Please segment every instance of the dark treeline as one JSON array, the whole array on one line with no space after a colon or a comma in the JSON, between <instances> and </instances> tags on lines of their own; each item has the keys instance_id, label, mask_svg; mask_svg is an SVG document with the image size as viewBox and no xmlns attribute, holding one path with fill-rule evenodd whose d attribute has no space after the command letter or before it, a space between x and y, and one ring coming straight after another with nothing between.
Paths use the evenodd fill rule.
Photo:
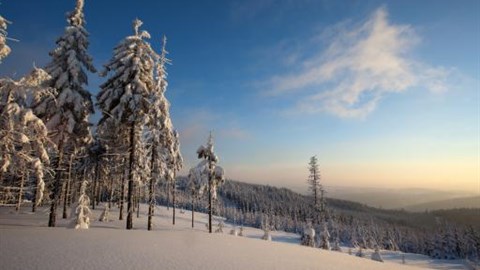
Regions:
<instances>
[{"instance_id":1,"label":"dark treeline","mask_svg":"<svg viewBox=\"0 0 480 270\"><path fill-rule=\"evenodd\" d=\"M396 250L404 252L424 254L439 259L453 259L466 258L477 261L480 256L480 209L463 209L443 210L420 213L414 213L401 210L389 210L376 208L349 201L326 198L327 212L325 220L319 224L312 218L316 212L310 197L296 193L288 189L262 185L251 184L228 180L219 190L219 197L216 203L215 214L226 218L227 222L240 226L250 226L262 229L262 222L268 220L270 228L301 234L307 227L313 226L317 232L323 231L323 223L327 224L331 243L337 241L342 245L354 248L368 248L373 249L377 246L389 250ZM181 176L178 181L176 204L178 208L191 209L191 201L187 178ZM164 188L158 194L158 204L167 205L169 200ZM207 206L206 199L201 199L195 206L196 211L206 212Z\"/></svg>"}]
</instances>

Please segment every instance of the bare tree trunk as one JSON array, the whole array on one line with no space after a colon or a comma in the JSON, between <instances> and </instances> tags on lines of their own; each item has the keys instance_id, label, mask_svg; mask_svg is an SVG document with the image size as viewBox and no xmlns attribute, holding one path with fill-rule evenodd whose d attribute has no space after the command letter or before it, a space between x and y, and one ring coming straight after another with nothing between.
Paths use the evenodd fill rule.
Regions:
<instances>
[{"instance_id":1,"label":"bare tree trunk","mask_svg":"<svg viewBox=\"0 0 480 270\"><path fill-rule=\"evenodd\" d=\"M64 140L63 135L63 128L61 131L60 140L58 146L58 152L59 150L57 165L55 178L54 187L51 198L51 205L50 210L48 227L55 227L56 225L56 215L58 200L60 195L60 191L62 178L62 166L64 150L63 147Z\"/></svg>"},{"instance_id":2,"label":"bare tree trunk","mask_svg":"<svg viewBox=\"0 0 480 270\"><path fill-rule=\"evenodd\" d=\"M129 171L128 188L127 201L128 199L127 210L127 216L126 229L129 229L128 230L133 228L133 201L134 185L134 181L133 177L134 175L135 153L136 149L135 136L135 122L132 122L131 128L130 131L130 149Z\"/></svg>"},{"instance_id":3,"label":"bare tree trunk","mask_svg":"<svg viewBox=\"0 0 480 270\"><path fill-rule=\"evenodd\" d=\"M68 195L70 188L70 177L68 177L67 182L65 184L64 194L63 201L63 209L62 218L65 219L67 218L67 204L69 195Z\"/></svg>"},{"instance_id":4,"label":"bare tree trunk","mask_svg":"<svg viewBox=\"0 0 480 270\"><path fill-rule=\"evenodd\" d=\"M209 229L209 233L212 233L212 202L211 185L211 179L209 179L208 184L208 209L209 221L208 225Z\"/></svg>"},{"instance_id":5,"label":"bare tree trunk","mask_svg":"<svg viewBox=\"0 0 480 270\"><path fill-rule=\"evenodd\" d=\"M173 186L172 191L172 200L173 218L173 225L175 225L175 221L176 215L175 216L176 210L176 188L175 175L172 177L174 178L172 182Z\"/></svg>"},{"instance_id":6,"label":"bare tree trunk","mask_svg":"<svg viewBox=\"0 0 480 270\"><path fill-rule=\"evenodd\" d=\"M194 218L195 202L195 194L193 190L192 192L192 208L191 206L192 214L192 221L191 225L193 229L194 227Z\"/></svg>"},{"instance_id":7,"label":"bare tree trunk","mask_svg":"<svg viewBox=\"0 0 480 270\"><path fill-rule=\"evenodd\" d=\"M139 183L137 186L137 201L136 199L137 203L137 218L139 218L140 206L140 205L141 189Z\"/></svg>"},{"instance_id":8,"label":"bare tree trunk","mask_svg":"<svg viewBox=\"0 0 480 270\"><path fill-rule=\"evenodd\" d=\"M104 186L100 184L100 180L101 176L99 176L99 179L97 184L96 197L96 205L98 206L99 204L102 200L102 190L104 187Z\"/></svg>"},{"instance_id":9,"label":"bare tree trunk","mask_svg":"<svg viewBox=\"0 0 480 270\"><path fill-rule=\"evenodd\" d=\"M208 189L208 201L209 199L208 205L209 223L209 233L212 233L212 189L212 182L213 174L212 163L213 162L209 161L209 170Z\"/></svg>"},{"instance_id":10,"label":"bare tree trunk","mask_svg":"<svg viewBox=\"0 0 480 270\"><path fill-rule=\"evenodd\" d=\"M125 169L122 173L121 186L120 203L119 216L119 220L123 220L124 205L125 197L125 179L126 171ZM123 161L122 163L124 163Z\"/></svg>"},{"instance_id":11,"label":"bare tree trunk","mask_svg":"<svg viewBox=\"0 0 480 270\"><path fill-rule=\"evenodd\" d=\"M16 211L17 213L20 209L20 208L22 201L23 189L24 187L25 177L23 173L22 174L20 178L20 185L18 195L16 207Z\"/></svg>"},{"instance_id":12,"label":"bare tree trunk","mask_svg":"<svg viewBox=\"0 0 480 270\"><path fill-rule=\"evenodd\" d=\"M40 179L36 178L34 191L33 192L33 196L32 211L33 213L36 212L37 202L37 197L39 180Z\"/></svg>"},{"instance_id":13,"label":"bare tree trunk","mask_svg":"<svg viewBox=\"0 0 480 270\"><path fill-rule=\"evenodd\" d=\"M166 186L167 198L167 211L169 211L170 195L170 184L167 180Z\"/></svg>"},{"instance_id":14,"label":"bare tree trunk","mask_svg":"<svg viewBox=\"0 0 480 270\"><path fill-rule=\"evenodd\" d=\"M91 200L91 204L93 211L95 208L96 194L98 178L99 176L99 165L98 160L95 166L95 173L93 181L92 191Z\"/></svg>"},{"instance_id":15,"label":"bare tree trunk","mask_svg":"<svg viewBox=\"0 0 480 270\"><path fill-rule=\"evenodd\" d=\"M154 190L155 186L155 181L153 177L151 177L149 185L149 200L148 219L148 226L147 230L152 230L152 219L154 214L155 198L155 194Z\"/></svg>"},{"instance_id":16,"label":"bare tree trunk","mask_svg":"<svg viewBox=\"0 0 480 270\"><path fill-rule=\"evenodd\" d=\"M110 182L110 192L108 202L108 208L111 209L111 206L114 194L114 182L113 177L111 177Z\"/></svg>"},{"instance_id":17,"label":"bare tree trunk","mask_svg":"<svg viewBox=\"0 0 480 270\"><path fill-rule=\"evenodd\" d=\"M69 160L68 175L67 181L65 185L64 197L63 204L63 213L62 218L65 219L67 218L67 203L69 199L70 195L69 197L70 185L71 181L72 167L74 156L73 152L70 156Z\"/></svg>"},{"instance_id":18,"label":"bare tree trunk","mask_svg":"<svg viewBox=\"0 0 480 270\"><path fill-rule=\"evenodd\" d=\"M155 199L155 181L157 176L155 173L155 168L154 168L156 160L156 145L152 145L151 167L150 165L151 173L151 177L149 185L149 202L148 217L148 221L147 230L152 230L152 221L154 213Z\"/></svg>"},{"instance_id":19,"label":"bare tree trunk","mask_svg":"<svg viewBox=\"0 0 480 270\"><path fill-rule=\"evenodd\" d=\"M73 176L70 182L69 195L67 203L67 207L69 207L71 206L76 194L75 184L77 182L78 178L78 172L75 173L71 175Z\"/></svg>"}]
</instances>

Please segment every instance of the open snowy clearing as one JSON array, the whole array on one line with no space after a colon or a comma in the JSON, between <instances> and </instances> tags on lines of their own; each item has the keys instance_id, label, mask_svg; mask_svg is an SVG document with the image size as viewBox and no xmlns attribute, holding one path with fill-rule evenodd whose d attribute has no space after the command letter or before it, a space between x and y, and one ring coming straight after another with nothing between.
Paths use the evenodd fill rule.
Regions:
<instances>
[{"instance_id":1,"label":"open snowy clearing","mask_svg":"<svg viewBox=\"0 0 480 270\"><path fill-rule=\"evenodd\" d=\"M134 230L128 231L124 229L125 221L118 221L118 211L110 211L112 221L106 222L93 221L89 230L76 230L67 228L69 221L58 218L58 228L47 228L48 209L42 207L36 214L30 213L26 207L17 214L9 207L0 207L0 261L3 269L173 269L333 269L337 270L346 269L372 270L381 269L466 269L461 262L455 262L432 260L425 256L413 254L405 254L406 265L401 265L401 255L394 252L382 251L382 255L386 263L381 263L370 260L371 251L366 251L366 258L360 258L345 253L349 250L344 247L344 253L300 246L298 235L282 232L272 232L273 242L260 240L263 233L260 229L244 228L244 237L230 235L231 226L227 224L222 233L207 234L205 226L207 215L196 213L195 229L191 228L191 211L181 213L178 209L176 226L171 225L172 210L168 211L165 207L158 207L154 223L154 231L146 231L146 205L142 205L141 218L134 218ZM100 216L101 210L93 210L94 218Z\"/></svg>"}]
</instances>

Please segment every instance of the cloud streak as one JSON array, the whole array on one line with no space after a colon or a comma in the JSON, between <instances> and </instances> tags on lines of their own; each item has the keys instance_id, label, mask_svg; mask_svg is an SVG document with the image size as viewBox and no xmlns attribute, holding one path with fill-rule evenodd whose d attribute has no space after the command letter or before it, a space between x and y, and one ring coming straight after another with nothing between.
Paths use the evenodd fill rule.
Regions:
<instances>
[{"instance_id":1,"label":"cloud streak","mask_svg":"<svg viewBox=\"0 0 480 270\"><path fill-rule=\"evenodd\" d=\"M419 39L411 25L395 25L389 22L387 10L383 6L374 12L367 20L360 24L354 25L339 24L326 49L309 60L303 62L300 71L295 73L274 77L269 81L270 89L268 95L278 96L308 90L309 94L298 100L293 112L314 113L326 112L340 117L353 118L363 118L375 110L382 97L390 93L396 93L405 91L413 87L420 87L428 89L433 92L444 92L447 88L445 80L450 71L441 67L433 67L410 58L412 48L418 43Z\"/></svg>"}]
</instances>

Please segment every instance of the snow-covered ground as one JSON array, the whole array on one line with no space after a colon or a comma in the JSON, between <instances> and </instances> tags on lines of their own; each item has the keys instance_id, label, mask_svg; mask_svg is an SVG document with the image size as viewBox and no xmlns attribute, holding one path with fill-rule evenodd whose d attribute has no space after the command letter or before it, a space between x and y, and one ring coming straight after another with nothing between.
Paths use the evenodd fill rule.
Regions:
<instances>
[{"instance_id":1,"label":"snow-covered ground","mask_svg":"<svg viewBox=\"0 0 480 270\"><path fill-rule=\"evenodd\" d=\"M94 210L91 228L87 230L76 230L67 228L70 220L64 220L57 216L58 226L54 228L47 228L48 208L41 208L34 214L24 208L17 215L12 207L0 207L0 269L163 269L249 269L333 269L337 270L348 269L364 270L419 269L425 268L436 269L466 269L462 261L449 261L433 260L423 255L405 254L405 264L402 264L402 255L395 252L381 251L385 263L375 262L370 259L371 250L366 250L365 259L348 254L348 248L343 248L343 253L299 246L300 239L298 235L282 232L272 232L272 243L260 239L263 234L261 230L253 228L244 228L244 237L230 235L231 225L227 224L222 233L207 234L205 225L207 218L205 214L195 213L195 229L191 228L191 211L177 212L177 221L175 227L171 223L172 210L168 211L165 207L157 207L153 231L146 231L146 205L142 205L140 218L134 218L134 230L129 231L125 230L125 221L118 221L118 213L117 209L110 211L112 222L97 222L101 210Z\"/></svg>"}]
</instances>

